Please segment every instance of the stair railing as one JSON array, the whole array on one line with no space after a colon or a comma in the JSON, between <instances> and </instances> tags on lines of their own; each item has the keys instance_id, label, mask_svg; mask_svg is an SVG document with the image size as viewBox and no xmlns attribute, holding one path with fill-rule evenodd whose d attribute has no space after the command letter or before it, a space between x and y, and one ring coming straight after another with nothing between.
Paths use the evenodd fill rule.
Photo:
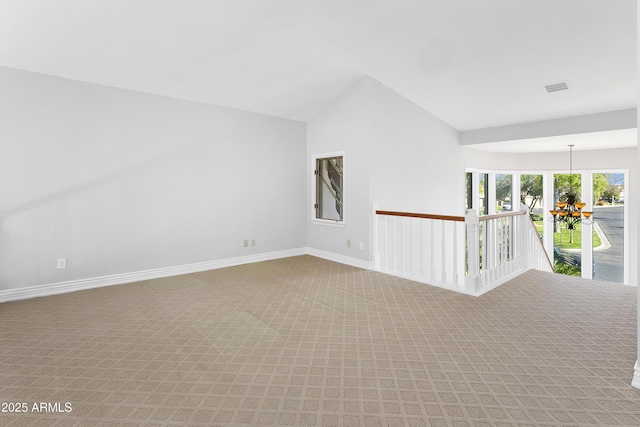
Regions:
<instances>
[{"instance_id":1,"label":"stair railing","mask_svg":"<svg viewBox=\"0 0 640 427\"><path fill-rule=\"evenodd\" d=\"M543 248L527 207L523 204L520 211L501 214L479 216L472 210L464 217L378 210L374 205L374 269L386 273L476 296L480 295L533 268L552 272L551 263Z\"/></svg>"}]
</instances>

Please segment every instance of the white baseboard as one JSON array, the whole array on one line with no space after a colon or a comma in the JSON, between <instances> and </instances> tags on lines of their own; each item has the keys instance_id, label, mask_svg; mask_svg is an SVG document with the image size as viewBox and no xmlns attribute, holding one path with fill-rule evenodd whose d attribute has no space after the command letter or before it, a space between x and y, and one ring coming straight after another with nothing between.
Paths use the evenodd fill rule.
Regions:
<instances>
[{"instance_id":1,"label":"white baseboard","mask_svg":"<svg viewBox=\"0 0 640 427\"><path fill-rule=\"evenodd\" d=\"M640 361L636 361L634 368L634 374L633 379L631 385L636 388L640 389Z\"/></svg>"},{"instance_id":2,"label":"white baseboard","mask_svg":"<svg viewBox=\"0 0 640 427\"><path fill-rule=\"evenodd\" d=\"M373 264L371 261L367 261L342 255L313 248L307 248L307 254L316 257L321 258L339 263L344 264L363 269L370 270L373 268Z\"/></svg>"},{"instance_id":3,"label":"white baseboard","mask_svg":"<svg viewBox=\"0 0 640 427\"><path fill-rule=\"evenodd\" d=\"M192 273L228 267L295 256L309 254L307 247L294 249L253 255L205 262L126 273L41 285L31 287L5 290L0 290L0 303L54 295L109 286L117 285L159 278Z\"/></svg>"}]
</instances>

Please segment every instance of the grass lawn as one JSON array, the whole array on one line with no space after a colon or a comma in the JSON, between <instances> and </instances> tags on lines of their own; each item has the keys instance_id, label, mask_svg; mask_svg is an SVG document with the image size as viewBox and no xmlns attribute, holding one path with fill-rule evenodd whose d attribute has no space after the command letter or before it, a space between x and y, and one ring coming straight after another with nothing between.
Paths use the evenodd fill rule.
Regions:
<instances>
[{"instance_id":1,"label":"grass lawn","mask_svg":"<svg viewBox=\"0 0 640 427\"><path fill-rule=\"evenodd\" d=\"M534 223L539 235L542 236L543 234L543 221L535 221Z\"/></svg>"},{"instance_id":2,"label":"grass lawn","mask_svg":"<svg viewBox=\"0 0 640 427\"><path fill-rule=\"evenodd\" d=\"M563 249L581 249L581 224L576 224L576 228L573 232L573 242L569 243L571 235L571 231L564 226L556 228L558 231L554 233L554 246ZM572 265L557 261L554 256L553 268L556 273L581 277L581 269ZM594 227L593 226L593 247L597 247L602 243ZM533 221L541 237L543 233L543 220ZM553 226L553 224L548 225Z\"/></svg>"},{"instance_id":3,"label":"grass lawn","mask_svg":"<svg viewBox=\"0 0 640 427\"><path fill-rule=\"evenodd\" d=\"M571 234L571 230L566 229L564 226L558 228L558 232L554 233L554 246L559 248L570 249L581 249L581 224L576 224L576 228L573 232L573 242L570 242ZM598 247L601 243L601 242L594 227L593 230L593 247Z\"/></svg>"},{"instance_id":4,"label":"grass lawn","mask_svg":"<svg viewBox=\"0 0 640 427\"><path fill-rule=\"evenodd\" d=\"M576 228L573 233L573 243L570 243L571 232L563 226L558 228L558 232L554 233L554 246L566 249L581 249L581 224L576 224ZM598 247L601 243L594 226L593 231L593 247ZM535 226L541 236L543 232L543 225L542 221L535 221Z\"/></svg>"}]
</instances>

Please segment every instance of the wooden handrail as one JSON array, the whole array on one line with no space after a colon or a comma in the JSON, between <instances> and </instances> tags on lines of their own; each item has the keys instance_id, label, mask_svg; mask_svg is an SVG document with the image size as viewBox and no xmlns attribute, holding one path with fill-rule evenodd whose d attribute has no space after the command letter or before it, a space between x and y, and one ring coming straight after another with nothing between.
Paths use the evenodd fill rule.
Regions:
<instances>
[{"instance_id":1,"label":"wooden handrail","mask_svg":"<svg viewBox=\"0 0 640 427\"><path fill-rule=\"evenodd\" d=\"M390 211L376 210L376 214L381 215L396 216L417 218L430 219L444 220L464 222L466 217L460 216L455 216L431 214L427 214L406 212ZM526 214L526 211L516 211L502 214L486 215L478 217L480 221L485 221L493 219L514 216L522 215Z\"/></svg>"},{"instance_id":2,"label":"wooden handrail","mask_svg":"<svg viewBox=\"0 0 640 427\"><path fill-rule=\"evenodd\" d=\"M430 219L444 220L464 222L465 218L462 216L450 216L444 215L426 214L416 213L402 212L390 211L376 210L376 214L381 215L396 216L417 218Z\"/></svg>"}]
</instances>

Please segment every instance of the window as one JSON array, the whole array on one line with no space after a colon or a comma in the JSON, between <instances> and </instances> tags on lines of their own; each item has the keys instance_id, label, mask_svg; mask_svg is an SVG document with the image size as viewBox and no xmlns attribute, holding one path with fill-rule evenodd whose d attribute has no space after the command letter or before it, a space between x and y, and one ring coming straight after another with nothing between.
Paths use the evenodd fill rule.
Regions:
<instances>
[{"instance_id":1,"label":"window","mask_svg":"<svg viewBox=\"0 0 640 427\"><path fill-rule=\"evenodd\" d=\"M479 173L479 188L478 186L479 194L479 210L478 215L489 215L489 173Z\"/></svg>"},{"instance_id":2,"label":"window","mask_svg":"<svg viewBox=\"0 0 640 427\"><path fill-rule=\"evenodd\" d=\"M314 205L316 219L339 221L344 221L343 188L343 171L344 159L343 155L335 155L328 157L316 157L314 174L315 178L315 191L316 197Z\"/></svg>"},{"instance_id":3,"label":"window","mask_svg":"<svg viewBox=\"0 0 640 427\"><path fill-rule=\"evenodd\" d=\"M466 172L466 176L465 197L465 204L467 211L473 209L473 182L472 173L470 172Z\"/></svg>"},{"instance_id":4,"label":"window","mask_svg":"<svg viewBox=\"0 0 640 427\"><path fill-rule=\"evenodd\" d=\"M625 228L626 218L624 201L625 189L625 173L616 171L608 173L594 173L592 181L593 187L593 209L586 208L586 210L594 210L597 217L598 227L593 227L592 250L593 261L592 266L592 274L596 279L611 282L626 283L625 277L628 263L625 254L627 244L625 240L627 232Z\"/></svg>"},{"instance_id":5,"label":"window","mask_svg":"<svg viewBox=\"0 0 640 427\"><path fill-rule=\"evenodd\" d=\"M583 225L580 221L572 225L560 223L554 221L553 226L553 251L554 273L576 276L580 277L582 268L582 231ZM582 200L582 173L574 174L554 174L554 193L553 197L554 207L558 201L566 201L570 195L575 198L576 202Z\"/></svg>"},{"instance_id":6,"label":"window","mask_svg":"<svg viewBox=\"0 0 640 427\"><path fill-rule=\"evenodd\" d=\"M545 214L543 192L543 174L522 174L520 177L520 203L527 205L529 209L530 215L541 238L543 237L544 225L544 216Z\"/></svg>"},{"instance_id":7,"label":"window","mask_svg":"<svg viewBox=\"0 0 640 427\"><path fill-rule=\"evenodd\" d=\"M496 213L512 211L514 210L512 192L512 174L496 174L495 190L496 206ZM518 207L516 204L516 208Z\"/></svg>"},{"instance_id":8,"label":"window","mask_svg":"<svg viewBox=\"0 0 640 427\"><path fill-rule=\"evenodd\" d=\"M542 220L542 217L545 211L543 201L544 203L543 194L543 175L539 174L522 174L520 177L520 203L527 205L532 216L535 215L534 221Z\"/></svg>"}]
</instances>

